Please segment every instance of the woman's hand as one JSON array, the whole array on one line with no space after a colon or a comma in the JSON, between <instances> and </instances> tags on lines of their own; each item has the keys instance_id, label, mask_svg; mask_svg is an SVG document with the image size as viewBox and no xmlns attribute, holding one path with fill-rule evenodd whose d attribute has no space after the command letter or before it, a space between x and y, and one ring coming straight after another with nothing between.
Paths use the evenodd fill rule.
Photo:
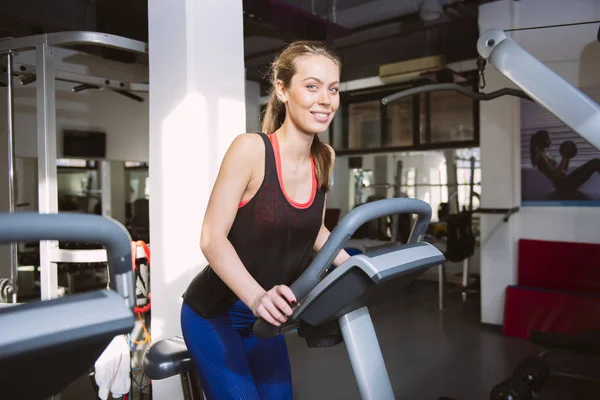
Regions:
<instances>
[{"instance_id":1,"label":"woman's hand","mask_svg":"<svg viewBox=\"0 0 600 400\"><path fill-rule=\"evenodd\" d=\"M284 285L277 285L268 291L262 293L256 298L252 304L251 310L256 317L260 317L273 325L278 326L287 321L288 317L292 315L292 310L289 304L295 304L297 301L293 293L290 288Z\"/></svg>"}]
</instances>

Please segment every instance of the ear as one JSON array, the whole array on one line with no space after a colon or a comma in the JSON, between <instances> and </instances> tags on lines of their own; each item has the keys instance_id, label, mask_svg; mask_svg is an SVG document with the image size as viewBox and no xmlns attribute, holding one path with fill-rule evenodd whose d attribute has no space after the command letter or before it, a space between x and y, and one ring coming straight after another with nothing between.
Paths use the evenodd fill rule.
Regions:
<instances>
[{"instance_id":1,"label":"ear","mask_svg":"<svg viewBox=\"0 0 600 400\"><path fill-rule=\"evenodd\" d=\"M284 104L287 100L287 91L282 81L281 80L277 80L275 90L276 88L276 93L279 100Z\"/></svg>"}]
</instances>

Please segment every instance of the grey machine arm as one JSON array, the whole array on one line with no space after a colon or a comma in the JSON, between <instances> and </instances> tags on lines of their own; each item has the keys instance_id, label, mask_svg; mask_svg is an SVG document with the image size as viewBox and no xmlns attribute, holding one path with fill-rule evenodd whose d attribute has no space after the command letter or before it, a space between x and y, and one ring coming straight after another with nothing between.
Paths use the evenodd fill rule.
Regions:
<instances>
[{"instance_id":1,"label":"grey machine arm","mask_svg":"<svg viewBox=\"0 0 600 400\"><path fill-rule=\"evenodd\" d=\"M290 288L296 297L300 301L316 286L323 277L327 269L348 240L360 226L371 220L385 216L404 213L417 214L417 219L414 224L408 242L410 244L417 243L424 236L431 217L431 207L426 203L416 199L402 199L392 198L361 205L345 216L331 233L329 238L311 263L295 282L291 283ZM257 337L264 338L273 337L281 332L281 328L270 324L260 317L254 325L254 331Z\"/></svg>"},{"instance_id":2,"label":"grey machine arm","mask_svg":"<svg viewBox=\"0 0 600 400\"><path fill-rule=\"evenodd\" d=\"M521 47L502 30L495 29L486 31L481 35L477 43L478 53L503 75L517 86L537 103L544 107L566 125L600 151L600 106Z\"/></svg>"},{"instance_id":3,"label":"grey machine arm","mask_svg":"<svg viewBox=\"0 0 600 400\"><path fill-rule=\"evenodd\" d=\"M127 306L132 309L136 306L135 289L135 284L133 276L131 256L131 238L126 229L119 222L101 216L63 213L57 214L40 214L33 212L23 212L19 213L0 213L0 243L6 243L22 241L57 240L98 242L106 246L108 261L111 287L124 299Z\"/></svg>"}]
</instances>

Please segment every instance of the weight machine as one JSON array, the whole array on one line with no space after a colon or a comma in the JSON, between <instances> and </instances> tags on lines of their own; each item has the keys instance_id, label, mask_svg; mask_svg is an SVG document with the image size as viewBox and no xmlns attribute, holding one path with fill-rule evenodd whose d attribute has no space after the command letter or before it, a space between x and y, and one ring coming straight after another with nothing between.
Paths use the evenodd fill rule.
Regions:
<instances>
[{"instance_id":1,"label":"weight machine","mask_svg":"<svg viewBox=\"0 0 600 400\"><path fill-rule=\"evenodd\" d=\"M600 150L600 106L584 94L527 52L509 37L506 32L499 30L489 30L482 34L477 43L477 48L481 57L478 63L481 73L487 61L522 90L504 89L488 94L468 92L454 84L429 85L395 94L383 100L383 104L418 93L442 90L453 90L480 101L490 100L505 95L510 95L528 99L536 102L545 108L594 147ZM495 400L511 399L515 400L536 398L550 374L548 367L542 357L550 351L545 351L543 355L528 357L519 364L514 372L514 376L497 385L492 389L491 398ZM559 349L565 349L592 355L598 355L598 332L589 332L574 338L561 338L560 343L551 345ZM503 222L507 222L512 214L518 211L519 207L510 207L505 209L481 209L472 211L486 213L504 213ZM570 378L588 380L588 376L566 375ZM553 335L546 333L534 333L542 340L544 336Z\"/></svg>"},{"instance_id":2,"label":"weight machine","mask_svg":"<svg viewBox=\"0 0 600 400\"><path fill-rule=\"evenodd\" d=\"M148 51L147 43L109 34L93 32L75 31L45 34L19 38L0 39L0 55L6 55L0 68L5 73L8 98L9 198L10 205L9 212L15 212L15 135L14 98L15 80L20 80L21 86L36 82L37 124L38 182L39 213L50 214L58 212L57 174L56 155L56 81L71 83L75 85L71 91L96 90L112 91L138 102L144 99L133 92L149 92L149 85L145 83L128 82L59 70L56 66L56 48L74 48L83 45L114 49L136 54L146 55ZM42 301L58 297L58 282L57 263L105 263L107 259L106 250L73 250L59 249L58 241L40 241L40 280ZM12 243L11 250L10 278L0 279L0 286L5 296L16 303L18 264L17 244ZM35 50L36 58L35 65L14 62L19 52Z\"/></svg>"}]
</instances>

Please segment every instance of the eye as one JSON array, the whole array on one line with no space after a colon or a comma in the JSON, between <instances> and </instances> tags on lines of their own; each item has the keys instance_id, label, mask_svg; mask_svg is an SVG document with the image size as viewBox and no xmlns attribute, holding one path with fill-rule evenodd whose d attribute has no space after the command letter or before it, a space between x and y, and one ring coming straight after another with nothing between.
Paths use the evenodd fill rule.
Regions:
<instances>
[{"instance_id":1,"label":"eye","mask_svg":"<svg viewBox=\"0 0 600 400\"><path fill-rule=\"evenodd\" d=\"M314 84L311 84L307 85L307 88L310 90L316 90L317 88L318 87Z\"/></svg>"},{"instance_id":2,"label":"eye","mask_svg":"<svg viewBox=\"0 0 600 400\"><path fill-rule=\"evenodd\" d=\"M339 88L338 87L334 87L334 88L329 89L333 92L331 93L337 93L339 92Z\"/></svg>"}]
</instances>

